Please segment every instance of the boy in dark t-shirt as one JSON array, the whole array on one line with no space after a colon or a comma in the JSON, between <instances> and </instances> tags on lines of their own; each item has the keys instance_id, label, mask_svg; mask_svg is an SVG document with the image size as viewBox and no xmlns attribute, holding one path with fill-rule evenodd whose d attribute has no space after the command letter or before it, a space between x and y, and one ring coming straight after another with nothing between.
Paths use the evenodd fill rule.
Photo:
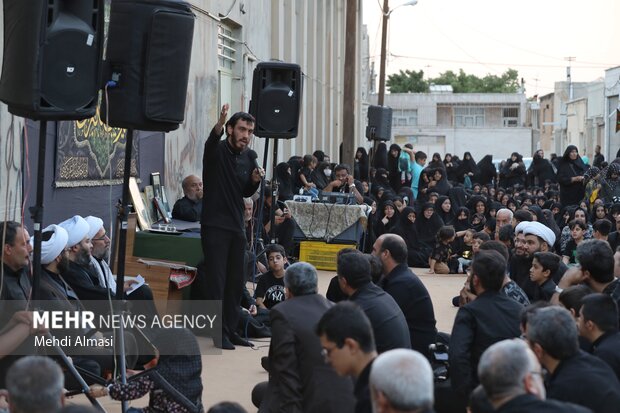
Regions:
<instances>
[{"instance_id":1,"label":"boy in dark t-shirt","mask_svg":"<svg viewBox=\"0 0 620 413\"><path fill-rule=\"evenodd\" d=\"M278 303L285 300L284 276L285 270L285 265L287 261L284 248L278 244L271 244L266 247L266 254L268 261L269 271L261 275L255 292L256 304L261 308L269 309Z\"/></svg>"}]
</instances>

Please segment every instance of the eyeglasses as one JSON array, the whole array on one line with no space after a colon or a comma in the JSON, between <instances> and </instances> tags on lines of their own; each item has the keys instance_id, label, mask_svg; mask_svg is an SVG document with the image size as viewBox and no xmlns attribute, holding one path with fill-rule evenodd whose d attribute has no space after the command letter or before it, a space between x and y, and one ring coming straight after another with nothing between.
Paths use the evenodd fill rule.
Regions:
<instances>
[{"instance_id":1,"label":"eyeglasses","mask_svg":"<svg viewBox=\"0 0 620 413\"><path fill-rule=\"evenodd\" d=\"M321 351L321 355L326 363L327 362L328 362L332 351L339 347L334 347L330 349L324 348Z\"/></svg>"},{"instance_id":2,"label":"eyeglasses","mask_svg":"<svg viewBox=\"0 0 620 413\"><path fill-rule=\"evenodd\" d=\"M106 235L102 236L104 237L96 238L92 238L91 241L102 241L109 240L109 237Z\"/></svg>"}]
</instances>

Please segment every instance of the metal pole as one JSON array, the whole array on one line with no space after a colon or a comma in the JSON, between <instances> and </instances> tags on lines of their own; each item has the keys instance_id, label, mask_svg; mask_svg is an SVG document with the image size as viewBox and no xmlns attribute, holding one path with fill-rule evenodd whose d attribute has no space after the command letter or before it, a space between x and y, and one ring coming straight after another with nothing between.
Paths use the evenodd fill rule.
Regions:
<instances>
[{"instance_id":1,"label":"metal pole","mask_svg":"<svg viewBox=\"0 0 620 413\"><path fill-rule=\"evenodd\" d=\"M33 263L32 296L32 301L36 302L40 296L41 253L43 208L44 196L45 162L46 142L47 120L40 121L39 136L39 144L36 199L35 206L29 208L33 220L34 230Z\"/></svg>"},{"instance_id":2,"label":"metal pole","mask_svg":"<svg viewBox=\"0 0 620 413\"><path fill-rule=\"evenodd\" d=\"M131 168L131 161L133 145L134 129L128 129L127 133L125 153L124 171L122 197L122 203L118 212L118 219L120 222L117 269L117 282L116 299L119 306L119 310L122 316L123 310L122 303L124 295L124 278L126 255L127 229L129 197L129 184ZM120 323L118 338L118 363L120 372L121 384L127 384L125 354L124 331L123 323ZM127 410L128 402L122 402L121 408L123 413Z\"/></svg>"},{"instance_id":3,"label":"metal pole","mask_svg":"<svg viewBox=\"0 0 620 413\"><path fill-rule=\"evenodd\" d=\"M378 100L378 105L382 107L384 103L385 85L385 78L386 56L387 29L388 25L389 15L389 0L384 0L383 7L383 14L382 31L381 46L380 69L379 79Z\"/></svg>"},{"instance_id":4,"label":"metal pole","mask_svg":"<svg viewBox=\"0 0 620 413\"><path fill-rule=\"evenodd\" d=\"M355 97L356 61L357 16L358 0L347 0L346 17L346 27L345 54L344 77L343 110L343 159L344 163L349 164L352 169L354 165L355 147L355 109L356 101Z\"/></svg>"}]
</instances>

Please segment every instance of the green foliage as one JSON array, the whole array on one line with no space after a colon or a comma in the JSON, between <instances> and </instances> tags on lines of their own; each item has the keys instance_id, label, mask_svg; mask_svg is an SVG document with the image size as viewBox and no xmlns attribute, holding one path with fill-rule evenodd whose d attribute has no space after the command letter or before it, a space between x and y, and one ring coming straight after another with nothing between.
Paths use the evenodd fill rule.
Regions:
<instances>
[{"instance_id":1,"label":"green foliage","mask_svg":"<svg viewBox=\"0 0 620 413\"><path fill-rule=\"evenodd\" d=\"M423 77L423 71L402 70L397 74L389 75L386 85L391 93L423 93L429 91L429 86L433 84L438 85L451 85L454 93L515 93L519 90L518 71L513 69L509 69L500 76L488 74L481 78L474 75L466 73L460 68L458 74L450 70L442 73L438 77L425 80Z\"/></svg>"},{"instance_id":2,"label":"green foliage","mask_svg":"<svg viewBox=\"0 0 620 413\"><path fill-rule=\"evenodd\" d=\"M400 70L399 74L389 75L385 85L391 93L422 93L430 91L428 82L423 79L425 73L421 70L417 72L409 70L404 71Z\"/></svg>"}]
</instances>

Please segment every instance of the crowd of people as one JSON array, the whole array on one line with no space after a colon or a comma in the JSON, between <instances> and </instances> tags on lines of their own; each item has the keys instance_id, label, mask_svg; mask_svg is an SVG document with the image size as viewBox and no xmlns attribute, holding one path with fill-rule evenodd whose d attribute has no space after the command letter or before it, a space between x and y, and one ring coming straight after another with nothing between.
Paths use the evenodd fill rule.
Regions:
<instances>
[{"instance_id":1,"label":"crowd of people","mask_svg":"<svg viewBox=\"0 0 620 413\"><path fill-rule=\"evenodd\" d=\"M251 397L261 412L465 412L617 412L620 405L620 280L620 160L606 164L598 151L592 166L570 145L562 156L547 160L539 150L527 169L520 154L514 153L496 168L490 154L477 163L468 151L462 157L434 154L427 165L427 155L411 146L377 144L374 155L359 147L353 165L335 164L321 151L278 164L271 187L250 149L254 120L248 113L229 114L225 104L205 145L202 180L193 174L183 181L184 196L173 209L177 219L200 220L204 262L192 290L202 299L222 300L223 336L217 347L253 346L250 337L271 336L269 355L260 361L269 374L267 381L256 385ZM41 253L41 293L44 299L55 300L68 311L82 311L93 300L107 300L116 290L116 279L107 263L111 244L100 218L75 216L43 230ZM284 203L300 192L315 197L322 191L350 193L352 201L369 206L368 226L357 248L346 248L338 252L336 273L325 296L319 294L317 270L307 262L294 263L293 220ZM64 402L62 388L76 385L45 358L12 356L12 351L46 330L32 330L32 314L24 311L13 312L1 310L0 350L4 395L12 412L35 411L27 391L40 380L46 380L46 406L37 411L58 411ZM202 396L200 356L169 357L136 351L126 360L128 367L145 366L157 358L156 376L148 373L126 385L113 381L101 391L117 400L131 400L149 393L149 407L138 411L189 412L188 400L199 410ZM2 246L2 303L17 302L25 309L31 294L30 262L31 246L29 233L19 222L0 223ZM463 274L464 286L442 302L433 301L425 285L409 267L431 274ZM74 357L71 362L94 378L114 369L113 354L103 348L92 348L92 356ZM197 342L190 332L174 331L172 335L150 337L155 347L188 345L188 354L196 354ZM451 332L437 331L435 316L436 305L453 305L459 308ZM149 315L157 313L147 285L123 297ZM240 412L242 407L227 403L210 408L212 412ZM46 374L23 381L34 365ZM257 257L255 248L257 236L268 244ZM138 337L127 331L125 341L139 348ZM244 285L249 278L257 283L252 295ZM168 378L177 391L164 386L156 377Z\"/></svg>"}]
</instances>

